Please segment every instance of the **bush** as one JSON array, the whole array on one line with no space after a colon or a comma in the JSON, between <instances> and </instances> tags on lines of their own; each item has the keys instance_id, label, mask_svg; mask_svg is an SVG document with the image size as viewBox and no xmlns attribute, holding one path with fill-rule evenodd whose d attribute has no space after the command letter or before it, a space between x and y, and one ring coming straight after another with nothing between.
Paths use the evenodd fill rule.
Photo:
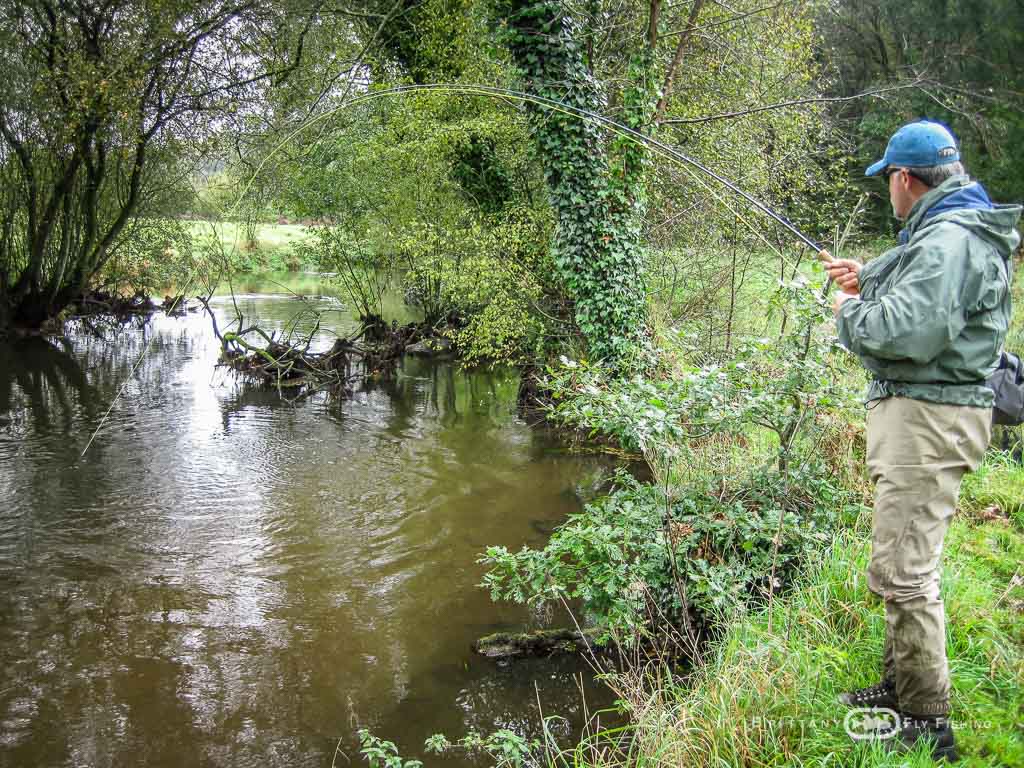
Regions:
<instances>
[{"instance_id":1,"label":"bush","mask_svg":"<svg viewBox=\"0 0 1024 768\"><path fill-rule=\"evenodd\" d=\"M573 599L583 601L589 619L613 632L642 636L666 619L675 627L690 618L705 623L741 609L752 599L778 588L784 576L804 555L827 544L841 519L853 519L859 510L854 497L839 487L818 468L784 476L772 470L755 472L727 489L714 477L702 487L689 486L681 495L670 499L659 486L640 482L620 471L614 493L570 517L541 551L525 548L515 554L502 547L490 547L480 561L490 568L483 581L493 599L537 603Z\"/></svg>"},{"instance_id":2,"label":"bush","mask_svg":"<svg viewBox=\"0 0 1024 768\"><path fill-rule=\"evenodd\" d=\"M446 230L430 225L421 225L398 241L399 263L406 266L406 300L421 309L428 324L436 326L448 325L446 332L456 344L463 360L470 364L523 363L536 354L545 334L546 324L538 305L542 304L546 269L544 244L550 224L544 213L524 208L507 210L496 220L483 220L457 230Z\"/></svg>"},{"instance_id":3,"label":"bush","mask_svg":"<svg viewBox=\"0 0 1024 768\"><path fill-rule=\"evenodd\" d=\"M620 473L616 491L566 522L543 550L524 549L514 554L499 546L488 549L482 561L491 567L484 581L494 598L522 602L579 599L592 619L610 631L643 635L665 621L677 627L692 618L707 623L779 588L794 565L829 539L841 521L857 517L859 495L850 490L846 444L854 434L839 429L849 400L833 340L821 327L824 314L820 298L802 281L782 285L774 300L789 313L788 329L775 338L749 339L739 345L734 358L716 363L694 353L685 336L674 336L672 354L663 354L659 368L627 379L596 364L562 359L562 366L549 368L546 386L553 396L554 419L643 455L658 481L647 485Z\"/></svg>"},{"instance_id":4,"label":"bush","mask_svg":"<svg viewBox=\"0 0 1024 768\"><path fill-rule=\"evenodd\" d=\"M116 254L106 266L101 276L101 283L119 292L151 295L175 285L180 291L196 267L196 258L202 258L203 250L194 242L189 225L178 220L163 218L141 218L133 222L130 232Z\"/></svg>"}]
</instances>

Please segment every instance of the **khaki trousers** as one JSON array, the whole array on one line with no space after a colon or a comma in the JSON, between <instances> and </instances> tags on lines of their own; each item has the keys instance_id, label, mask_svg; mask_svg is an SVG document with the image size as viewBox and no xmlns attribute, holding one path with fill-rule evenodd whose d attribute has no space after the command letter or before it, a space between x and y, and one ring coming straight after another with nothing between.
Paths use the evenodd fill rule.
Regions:
<instances>
[{"instance_id":1,"label":"khaki trousers","mask_svg":"<svg viewBox=\"0 0 1024 768\"><path fill-rule=\"evenodd\" d=\"M871 556L868 572L869 589L884 599L886 619L884 675L895 683L901 713L917 715L944 715L949 713L950 683L946 656L944 607L939 592L940 562L944 538L957 503L961 477L979 466L991 435L991 409L935 403L901 397L891 397L867 404L867 465L875 490Z\"/></svg>"}]
</instances>

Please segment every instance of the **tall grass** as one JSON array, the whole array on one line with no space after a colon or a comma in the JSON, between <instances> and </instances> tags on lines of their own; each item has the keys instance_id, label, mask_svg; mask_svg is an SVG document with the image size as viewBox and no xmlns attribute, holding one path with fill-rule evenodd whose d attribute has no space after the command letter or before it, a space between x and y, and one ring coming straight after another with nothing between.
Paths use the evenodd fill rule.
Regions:
<instances>
[{"instance_id":1,"label":"tall grass","mask_svg":"<svg viewBox=\"0 0 1024 768\"><path fill-rule=\"evenodd\" d=\"M809 563L791 591L766 609L725 622L722 636L686 680L676 680L660 669L635 669L611 680L628 708L632 723L629 740L618 740L618 749L579 749L591 765L728 767L806 766L924 766L933 764L923 745L908 755L887 754L880 743L853 742L844 729L845 709L835 701L838 693L878 681L885 620L880 602L869 593L863 576L869 555L867 515L853 528L838 532L828 548ZM1024 558L1024 534L1004 519L979 523L964 516L955 520L947 538L943 582L948 624L947 644L953 683L953 721L967 766L1024 766L1024 614L1024 585L1019 570Z\"/></svg>"}]
</instances>

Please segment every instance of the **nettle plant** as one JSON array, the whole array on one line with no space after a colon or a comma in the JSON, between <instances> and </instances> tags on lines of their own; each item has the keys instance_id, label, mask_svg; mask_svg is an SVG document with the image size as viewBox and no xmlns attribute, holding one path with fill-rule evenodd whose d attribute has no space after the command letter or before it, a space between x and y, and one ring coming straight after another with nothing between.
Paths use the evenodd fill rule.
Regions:
<instances>
[{"instance_id":1,"label":"nettle plant","mask_svg":"<svg viewBox=\"0 0 1024 768\"><path fill-rule=\"evenodd\" d=\"M361 745L360 752L371 768L422 768L423 764L420 760L406 759L401 756L395 743L379 738L366 729L359 729L358 734Z\"/></svg>"},{"instance_id":2,"label":"nettle plant","mask_svg":"<svg viewBox=\"0 0 1024 768\"><path fill-rule=\"evenodd\" d=\"M537 765L543 744L537 739L529 740L508 729L503 728L487 735L472 731L452 743L444 734L435 734L425 740L424 748L427 753L439 755L457 754L469 757L486 757L493 768L522 768L528 765ZM371 768L422 768L423 762L416 760L403 758L394 742L381 739L366 729L359 729L358 734L361 744L360 752ZM546 734L550 722L558 718L549 717L544 720Z\"/></svg>"},{"instance_id":3,"label":"nettle plant","mask_svg":"<svg viewBox=\"0 0 1024 768\"><path fill-rule=\"evenodd\" d=\"M450 742L444 734L435 734L426 740L425 747L427 752L440 755L460 752L469 757L486 757L493 768L522 768L523 766L539 764L538 758L543 744L537 739L529 740L509 729L504 728L487 735L472 731L454 742ZM546 730L549 722L556 718L546 718L544 724Z\"/></svg>"},{"instance_id":4,"label":"nettle plant","mask_svg":"<svg viewBox=\"0 0 1024 768\"><path fill-rule=\"evenodd\" d=\"M836 347L823 325L826 310L820 298L801 280L782 285L773 302L788 312L787 331L772 339L749 339L731 360L673 372L658 379L616 377L603 367L568 360L550 372L547 383L555 393L554 418L595 435L611 437L626 450L644 455L660 482L643 484L621 471L613 492L570 518L541 550L525 548L514 554L503 547L490 547L480 561L490 568L483 581L494 599L536 603L580 600L591 620L613 632L642 637L662 623L709 622L777 589L789 570L809 551L823 546L838 523L859 509L835 462L828 459L828 427L849 399L835 371ZM738 463L706 458L723 448L741 454Z\"/></svg>"}]
</instances>

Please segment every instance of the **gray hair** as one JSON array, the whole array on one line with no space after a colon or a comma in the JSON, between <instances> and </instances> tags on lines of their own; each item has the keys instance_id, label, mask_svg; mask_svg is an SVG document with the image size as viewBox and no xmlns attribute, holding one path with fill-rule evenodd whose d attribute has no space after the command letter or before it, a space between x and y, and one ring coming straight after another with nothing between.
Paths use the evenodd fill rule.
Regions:
<instances>
[{"instance_id":1,"label":"gray hair","mask_svg":"<svg viewBox=\"0 0 1024 768\"><path fill-rule=\"evenodd\" d=\"M937 187L950 178L957 175L964 175L967 173L962 162L958 161L941 165L922 167L907 167L908 171L929 187L933 188Z\"/></svg>"}]
</instances>

